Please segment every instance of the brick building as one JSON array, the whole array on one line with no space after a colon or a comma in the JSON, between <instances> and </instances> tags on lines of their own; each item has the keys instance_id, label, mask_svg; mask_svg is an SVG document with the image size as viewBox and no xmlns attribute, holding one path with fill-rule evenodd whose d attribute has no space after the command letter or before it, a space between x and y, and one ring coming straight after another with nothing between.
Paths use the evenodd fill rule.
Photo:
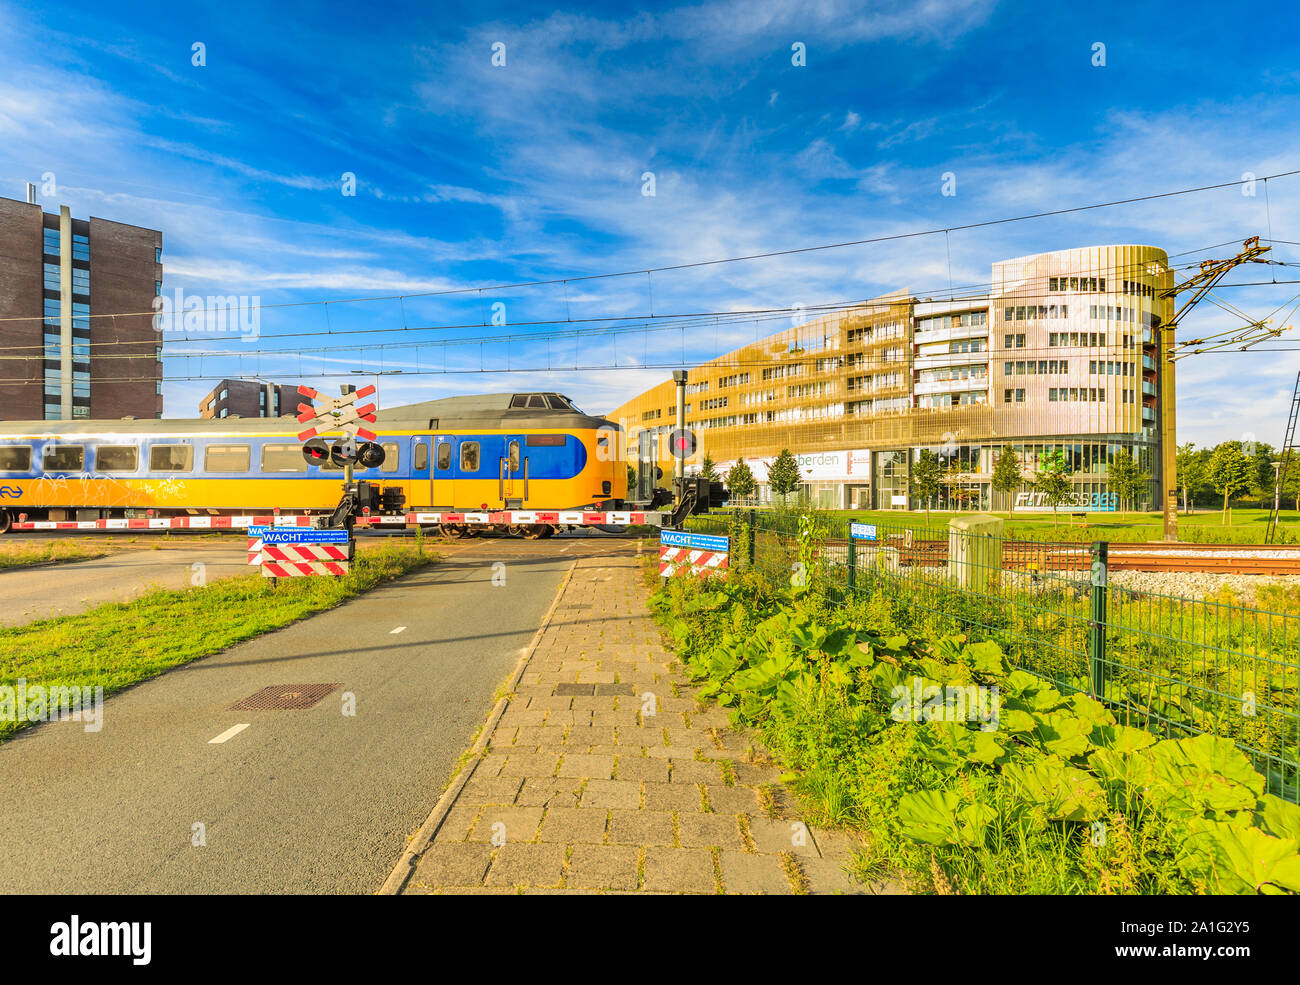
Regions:
<instances>
[{"instance_id":1,"label":"brick building","mask_svg":"<svg viewBox=\"0 0 1300 985\"><path fill-rule=\"evenodd\" d=\"M223 379L199 401L199 417L208 419L232 417L275 417L296 414L297 405L305 399L298 395L296 386L275 384L253 380L237 380Z\"/></svg>"},{"instance_id":2,"label":"brick building","mask_svg":"<svg viewBox=\"0 0 1300 985\"><path fill-rule=\"evenodd\" d=\"M157 418L162 416L162 333L154 327L154 300L162 290L161 232L96 217L73 219L67 206L48 214L39 203L0 198L0 420L25 420L91 418Z\"/></svg>"}]
</instances>

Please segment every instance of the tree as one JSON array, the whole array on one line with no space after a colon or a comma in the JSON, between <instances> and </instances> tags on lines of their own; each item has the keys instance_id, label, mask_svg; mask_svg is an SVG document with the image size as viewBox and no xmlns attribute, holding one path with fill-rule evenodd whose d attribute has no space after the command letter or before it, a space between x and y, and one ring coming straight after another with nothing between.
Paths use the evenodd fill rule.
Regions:
<instances>
[{"instance_id":1,"label":"tree","mask_svg":"<svg viewBox=\"0 0 1300 985\"><path fill-rule=\"evenodd\" d=\"M1253 471L1252 461L1243 453L1240 442L1231 441L1220 444L1214 451L1208 466L1208 476L1213 489L1224 497L1223 502L1222 524L1226 525L1231 497L1249 488Z\"/></svg>"},{"instance_id":2,"label":"tree","mask_svg":"<svg viewBox=\"0 0 1300 985\"><path fill-rule=\"evenodd\" d=\"M1183 493L1183 507L1185 512L1190 512L1194 501L1189 498L1189 491L1198 487L1205 481L1203 457L1196 449L1194 443L1189 442L1178 447L1175 457L1176 476Z\"/></svg>"},{"instance_id":3,"label":"tree","mask_svg":"<svg viewBox=\"0 0 1300 985\"><path fill-rule=\"evenodd\" d=\"M954 457L943 472L942 483L948 490L949 502L959 509L964 509L968 504L968 491L961 486L965 475L961 461Z\"/></svg>"},{"instance_id":4,"label":"tree","mask_svg":"<svg viewBox=\"0 0 1300 985\"><path fill-rule=\"evenodd\" d=\"M1036 473L1033 483L1034 490L1043 495L1044 499L1053 509L1054 530L1057 524L1059 505L1067 499L1073 490L1071 479L1072 471L1063 453L1059 451L1044 453L1040 461L1040 470Z\"/></svg>"},{"instance_id":5,"label":"tree","mask_svg":"<svg viewBox=\"0 0 1300 985\"><path fill-rule=\"evenodd\" d=\"M928 449L922 449L917 460L913 465L910 480L910 485L914 493L920 497L925 503L927 522L929 522L931 501L941 492L944 474L942 467L936 454Z\"/></svg>"},{"instance_id":6,"label":"tree","mask_svg":"<svg viewBox=\"0 0 1300 985\"><path fill-rule=\"evenodd\" d=\"M1142 470L1129 451L1121 449L1111 457L1108 470L1108 485L1110 490L1118 495L1122 509L1125 504L1132 509L1138 496L1145 491L1150 475Z\"/></svg>"},{"instance_id":7,"label":"tree","mask_svg":"<svg viewBox=\"0 0 1300 985\"><path fill-rule=\"evenodd\" d=\"M629 465L627 467L627 480L628 488L635 495L637 476L636 470L633 466Z\"/></svg>"},{"instance_id":8,"label":"tree","mask_svg":"<svg viewBox=\"0 0 1300 985\"><path fill-rule=\"evenodd\" d=\"M711 480L717 480L719 477L716 471L716 466L710 455L706 453L701 464L701 477Z\"/></svg>"},{"instance_id":9,"label":"tree","mask_svg":"<svg viewBox=\"0 0 1300 985\"><path fill-rule=\"evenodd\" d=\"M726 481L729 497L737 499L746 499L753 495L756 485L753 473L742 457L736 463L727 474Z\"/></svg>"},{"instance_id":10,"label":"tree","mask_svg":"<svg viewBox=\"0 0 1300 985\"><path fill-rule=\"evenodd\" d=\"M768 475L769 485L773 493L780 496L783 500L801 484L802 478L797 461L789 449L782 449L769 468Z\"/></svg>"},{"instance_id":11,"label":"tree","mask_svg":"<svg viewBox=\"0 0 1300 985\"><path fill-rule=\"evenodd\" d=\"M1273 468L1275 457L1272 445L1266 442L1254 442L1249 459L1252 473L1251 477L1252 487L1257 491L1261 501L1268 500L1270 507L1275 483L1275 472Z\"/></svg>"},{"instance_id":12,"label":"tree","mask_svg":"<svg viewBox=\"0 0 1300 985\"><path fill-rule=\"evenodd\" d=\"M1007 446L1002 452L996 463L992 474L991 483L993 489L1004 494L1010 494L1018 491L1022 483L1021 464L1014 450ZM1012 512L1014 512L1014 497L1011 502Z\"/></svg>"}]
</instances>

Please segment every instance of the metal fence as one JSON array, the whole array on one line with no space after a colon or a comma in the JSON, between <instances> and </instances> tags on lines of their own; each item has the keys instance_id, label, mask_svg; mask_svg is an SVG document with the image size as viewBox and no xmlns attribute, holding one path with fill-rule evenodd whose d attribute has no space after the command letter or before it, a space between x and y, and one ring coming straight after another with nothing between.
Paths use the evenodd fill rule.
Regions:
<instances>
[{"instance_id":1,"label":"metal fence","mask_svg":"<svg viewBox=\"0 0 1300 985\"><path fill-rule=\"evenodd\" d=\"M1116 582L1109 571L1107 543L1025 541L916 523L873 524L870 537L851 537L848 518L738 510L692 518L691 530L733 536L731 570L755 572L778 585L800 576L827 605L849 608L867 624L887 623L918 635L963 634L1000 643L1011 665L1048 679L1064 690L1087 693L1104 701L1122 723L1144 727L1168 738L1212 732L1233 739L1266 777L1271 792L1300 803L1300 613L1266 611L1225 601L1203 600L1132 589Z\"/></svg>"}]
</instances>

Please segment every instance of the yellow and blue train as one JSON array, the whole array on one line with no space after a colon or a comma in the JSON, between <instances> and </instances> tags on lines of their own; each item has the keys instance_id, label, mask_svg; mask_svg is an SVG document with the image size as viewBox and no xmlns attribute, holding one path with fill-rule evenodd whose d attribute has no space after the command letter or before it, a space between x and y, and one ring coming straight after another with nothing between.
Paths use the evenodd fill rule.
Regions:
<instances>
[{"instance_id":1,"label":"yellow and blue train","mask_svg":"<svg viewBox=\"0 0 1300 985\"><path fill-rule=\"evenodd\" d=\"M308 464L302 454L296 418L263 419L0 422L0 533L25 513L28 520L81 521L143 516L225 516L252 513L328 514L340 500L343 472L339 466ZM627 470L620 453L621 431L615 423L583 413L559 393L508 393L451 397L380 410L373 428L386 455L380 467L355 470L355 476L388 490L400 488L408 511L441 512L621 509L627 494Z\"/></svg>"}]
</instances>

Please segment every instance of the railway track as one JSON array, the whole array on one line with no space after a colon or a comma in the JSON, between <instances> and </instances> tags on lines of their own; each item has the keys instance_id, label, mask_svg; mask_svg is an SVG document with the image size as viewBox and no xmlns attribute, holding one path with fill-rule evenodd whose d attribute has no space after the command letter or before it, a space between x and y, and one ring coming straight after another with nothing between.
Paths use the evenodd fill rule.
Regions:
<instances>
[{"instance_id":1,"label":"railway track","mask_svg":"<svg viewBox=\"0 0 1300 985\"><path fill-rule=\"evenodd\" d=\"M1182 572L1267 575L1300 575L1300 546L1232 544L1176 544L1152 542L1148 543L1109 543L1108 548L1108 566L1111 571ZM1091 545L1084 543L1009 541L1003 544L1002 567L1008 570L1070 571L1087 569L1092 565ZM893 537L864 547L863 542L858 543L858 551L884 550L895 556L899 567L943 567L948 563L948 542L944 540L912 540ZM848 548L846 539L835 539L827 542L827 548L837 553Z\"/></svg>"}]
</instances>

